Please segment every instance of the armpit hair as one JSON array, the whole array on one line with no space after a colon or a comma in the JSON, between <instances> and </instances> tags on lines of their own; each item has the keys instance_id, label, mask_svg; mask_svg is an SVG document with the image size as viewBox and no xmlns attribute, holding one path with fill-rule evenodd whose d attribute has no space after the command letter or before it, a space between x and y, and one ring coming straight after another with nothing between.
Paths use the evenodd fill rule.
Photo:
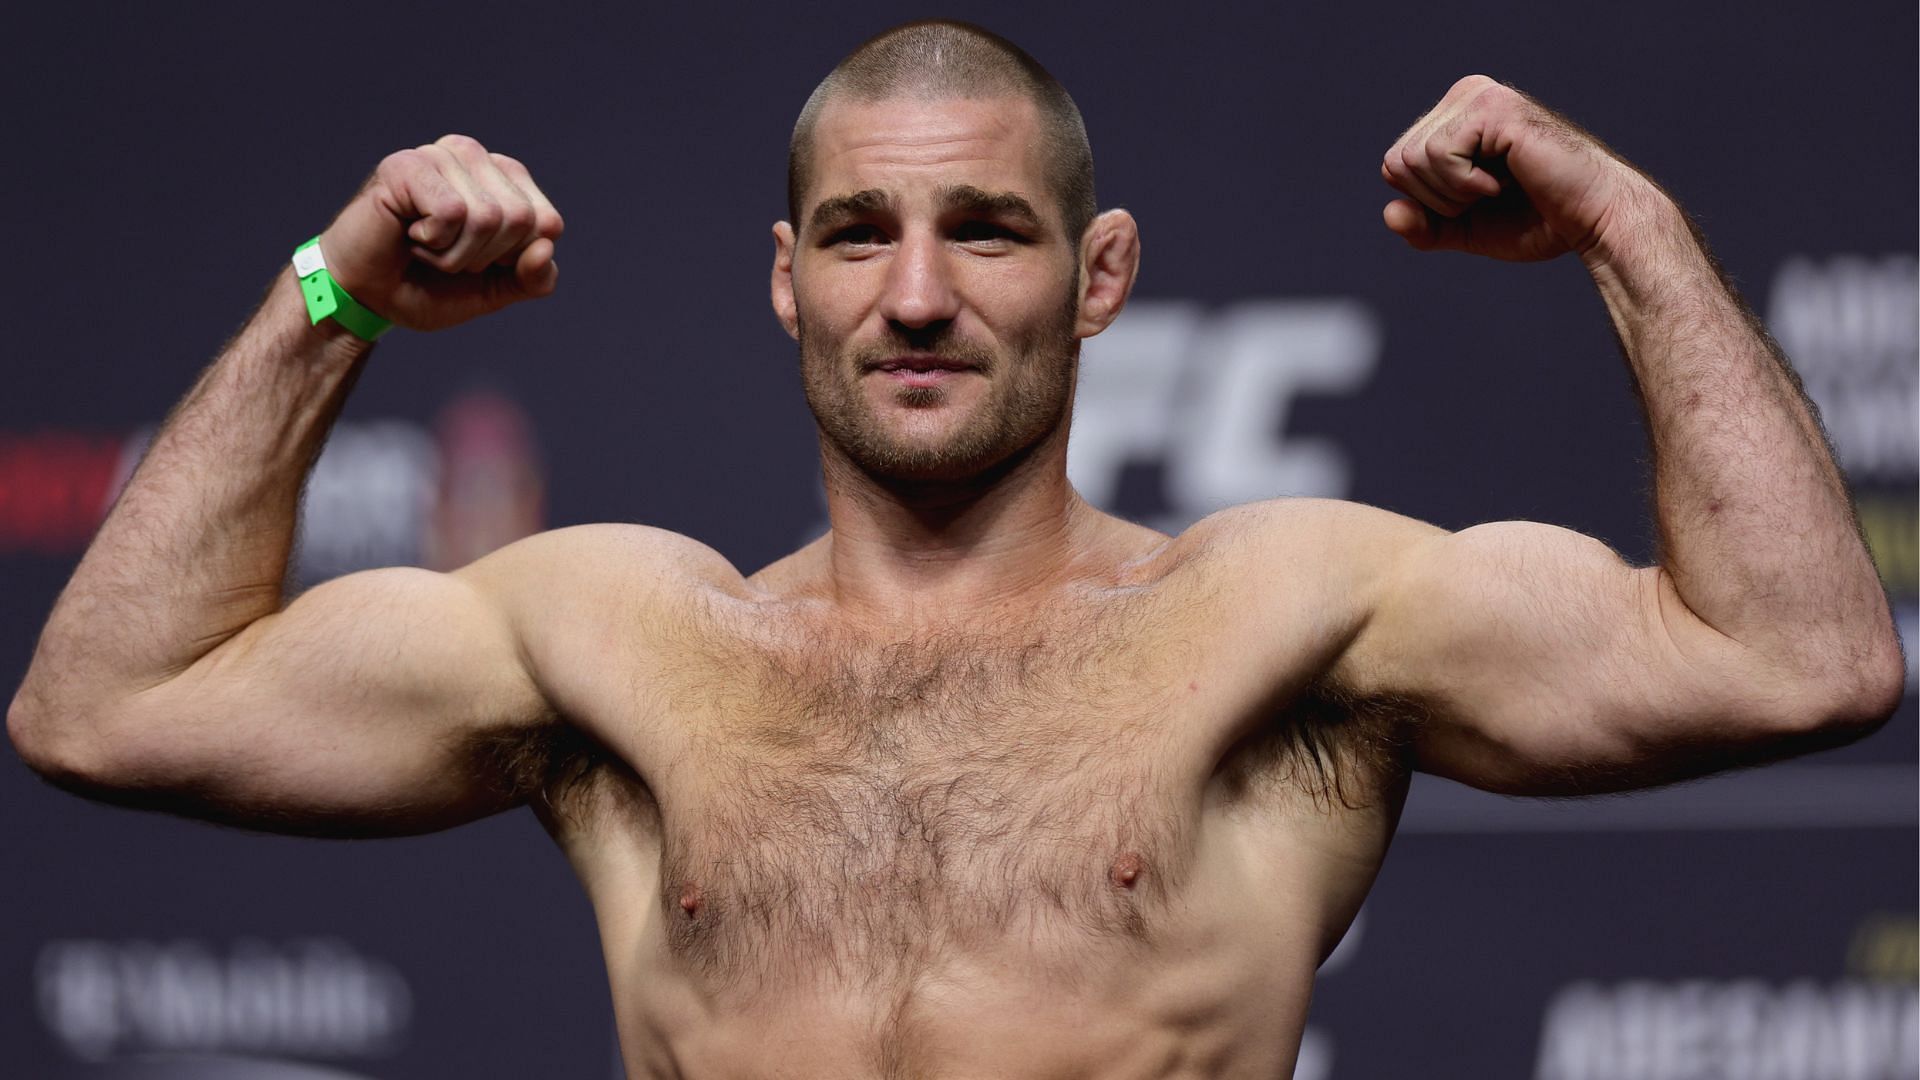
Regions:
<instances>
[{"instance_id":1,"label":"armpit hair","mask_svg":"<svg viewBox=\"0 0 1920 1080\"><path fill-rule=\"evenodd\" d=\"M613 753L573 724L557 719L533 728L496 728L484 730L468 738L467 753L475 776L482 778L503 800L526 803L543 815L574 822L599 776L618 759Z\"/></svg>"},{"instance_id":2,"label":"armpit hair","mask_svg":"<svg viewBox=\"0 0 1920 1080\"><path fill-rule=\"evenodd\" d=\"M1358 810L1376 805L1383 794L1383 781L1405 770L1413 726L1422 721L1427 711L1415 700L1395 695L1361 695L1328 675L1322 675L1275 712L1272 719L1244 739L1226 781L1238 792L1266 780L1305 796L1318 808Z\"/></svg>"}]
</instances>

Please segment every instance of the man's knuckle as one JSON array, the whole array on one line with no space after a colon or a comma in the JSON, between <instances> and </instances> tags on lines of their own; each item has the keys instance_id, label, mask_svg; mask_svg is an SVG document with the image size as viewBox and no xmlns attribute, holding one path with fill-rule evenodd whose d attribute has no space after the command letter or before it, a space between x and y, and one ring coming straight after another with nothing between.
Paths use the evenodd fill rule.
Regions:
<instances>
[{"instance_id":1,"label":"man's knuckle","mask_svg":"<svg viewBox=\"0 0 1920 1080\"><path fill-rule=\"evenodd\" d=\"M468 200L467 213L467 222L473 228L484 231L494 231L501 227L505 216L504 211L498 202L487 196L478 195Z\"/></svg>"},{"instance_id":2,"label":"man's knuckle","mask_svg":"<svg viewBox=\"0 0 1920 1080\"><path fill-rule=\"evenodd\" d=\"M565 227L564 219L557 211L542 209L537 212L535 224L535 230L538 235L550 238L558 238L563 234Z\"/></svg>"},{"instance_id":3,"label":"man's knuckle","mask_svg":"<svg viewBox=\"0 0 1920 1080\"><path fill-rule=\"evenodd\" d=\"M1477 99L1480 106L1503 115L1508 115L1537 109L1536 103L1524 93L1503 84L1494 83Z\"/></svg>"},{"instance_id":4,"label":"man's knuckle","mask_svg":"<svg viewBox=\"0 0 1920 1080\"><path fill-rule=\"evenodd\" d=\"M477 140L470 136L459 133L450 133L437 140L435 144L459 155L470 155L477 153L485 154L484 148Z\"/></svg>"},{"instance_id":5,"label":"man's knuckle","mask_svg":"<svg viewBox=\"0 0 1920 1080\"><path fill-rule=\"evenodd\" d=\"M416 148L412 153L412 159L422 172L430 171L436 174L444 175L450 170L459 169L458 157L448 148L437 143L429 143Z\"/></svg>"},{"instance_id":6,"label":"man's knuckle","mask_svg":"<svg viewBox=\"0 0 1920 1080\"><path fill-rule=\"evenodd\" d=\"M403 149L387 154L377 165L375 171L376 175L387 176L399 175L417 168L420 162L420 155L416 149Z\"/></svg>"},{"instance_id":7,"label":"man's knuckle","mask_svg":"<svg viewBox=\"0 0 1920 1080\"><path fill-rule=\"evenodd\" d=\"M502 226L516 232L526 232L532 229L536 220L536 215L532 206L524 201L518 200L502 205Z\"/></svg>"}]
</instances>

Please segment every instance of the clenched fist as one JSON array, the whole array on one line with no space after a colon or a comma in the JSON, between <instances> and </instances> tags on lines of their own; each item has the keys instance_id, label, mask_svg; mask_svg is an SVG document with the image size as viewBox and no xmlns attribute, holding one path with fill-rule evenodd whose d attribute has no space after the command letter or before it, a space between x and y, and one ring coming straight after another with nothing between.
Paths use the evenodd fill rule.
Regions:
<instances>
[{"instance_id":1,"label":"clenched fist","mask_svg":"<svg viewBox=\"0 0 1920 1080\"><path fill-rule=\"evenodd\" d=\"M1385 224L1415 248L1461 250L1507 260L1541 260L1574 250L1584 258L1604 249L1609 235L1634 229L1633 218L1663 194L1651 180L1575 124L1527 96L1484 75L1473 75L1456 82L1436 106L1416 121L1386 153L1381 171L1386 182L1409 197L1392 201L1382 210Z\"/></svg>"},{"instance_id":2,"label":"clenched fist","mask_svg":"<svg viewBox=\"0 0 1920 1080\"><path fill-rule=\"evenodd\" d=\"M518 160L489 151L471 136L447 135L434 143L388 156L320 238L330 274L357 302L400 325L417 330L440 329L555 290L558 273L554 246L563 229L562 217Z\"/></svg>"}]
</instances>

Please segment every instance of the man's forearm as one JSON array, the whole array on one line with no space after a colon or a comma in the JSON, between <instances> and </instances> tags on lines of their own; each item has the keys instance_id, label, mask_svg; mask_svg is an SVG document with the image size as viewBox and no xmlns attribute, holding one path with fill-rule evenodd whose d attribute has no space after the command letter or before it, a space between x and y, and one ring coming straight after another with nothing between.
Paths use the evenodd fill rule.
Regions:
<instances>
[{"instance_id":1,"label":"man's forearm","mask_svg":"<svg viewBox=\"0 0 1920 1080\"><path fill-rule=\"evenodd\" d=\"M1720 632L1800 673L1830 678L1864 671L1885 683L1886 655L1899 657L1878 576L1860 535L1844 480L1800 381L1763 327L1721 274L1700 236L1674 203L1650 184L1585 257L1628 357L1646 414L1653 450L1661 563L1693 614Z\"/></svg>"},{"instance_id":2,"label":"man's forearm","mask_svg":"<svg viewBox=\"0 0 1920 1080\"><path fill-rule=\"evenodd\" d=\"M205 372L162 427L53 608L14 710L46 740L86 739L85 727L115 701L171 677L280 604L301 486L369 348L329 321L311 326L292 272L283 269L253 317Z\"/></svg>"}]
</instances>

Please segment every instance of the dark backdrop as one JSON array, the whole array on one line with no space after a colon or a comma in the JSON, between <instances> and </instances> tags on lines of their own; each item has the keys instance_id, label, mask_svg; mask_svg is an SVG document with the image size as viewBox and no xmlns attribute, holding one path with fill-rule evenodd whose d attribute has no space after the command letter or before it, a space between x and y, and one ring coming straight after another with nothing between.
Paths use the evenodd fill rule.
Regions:
<instances>
[{"instance_id":1,"label":"dark backdrop","mask_svg":"<svg viewBox=\"0 0 1920 1080\"><path fill-rule=\"evenodd\" d=\"M300 241L319 230L384 153L460 130L525 160L568 217L559 295L444 334L395 333L374 358L315 482L302 563L306 581L367 564L446 561L537 526L642 520L703 538L750 571L789 549L821 521L815 455L788 342L767 309L768 225L783 213L784 139L804 94L838 57L873 30L922 13L971 17L1019 41L1060 76L1082 105L1096 150L1102 204L1128 206L1143 224L1145 263L1134 309L1087 351L1074 480L1115 510L1172 528L1224 502L1289 493L1352 497L1453 527L1506 517L1551 521L1595 534L1638 561L1650 558L1644 437L1602 309L1577 263L1519 266L1409 251L1380 225L1379 154L1461 74L1490 72L1570 114L1663 182L1691 209L1742 288L1788 346L1826 410L1909 641L1915 617L1915 8L1906 2L1779 4L1067 6L979 2L926 13L892 5L130 5L11 10L4 38L5 382L0 414L0 686L18 683L39 625L130 457ZM1858 745L1786 765L1642 796L1560 805L1503 800L1424 779L1359 927L1323 973L1299 1076L1571 1079L1915 1077L1915 715L1912 691L1892 724ZM90 805L47 788L11 759L0 763L0 1071L17 1076L225 1076L215 1058L257 1057L236 1075L406 1077L606 1076L613 1067L610 1009L589 911L561 859L523 812L419 840L337 843L258 836Z\"/></svg>"}]
</instances>

